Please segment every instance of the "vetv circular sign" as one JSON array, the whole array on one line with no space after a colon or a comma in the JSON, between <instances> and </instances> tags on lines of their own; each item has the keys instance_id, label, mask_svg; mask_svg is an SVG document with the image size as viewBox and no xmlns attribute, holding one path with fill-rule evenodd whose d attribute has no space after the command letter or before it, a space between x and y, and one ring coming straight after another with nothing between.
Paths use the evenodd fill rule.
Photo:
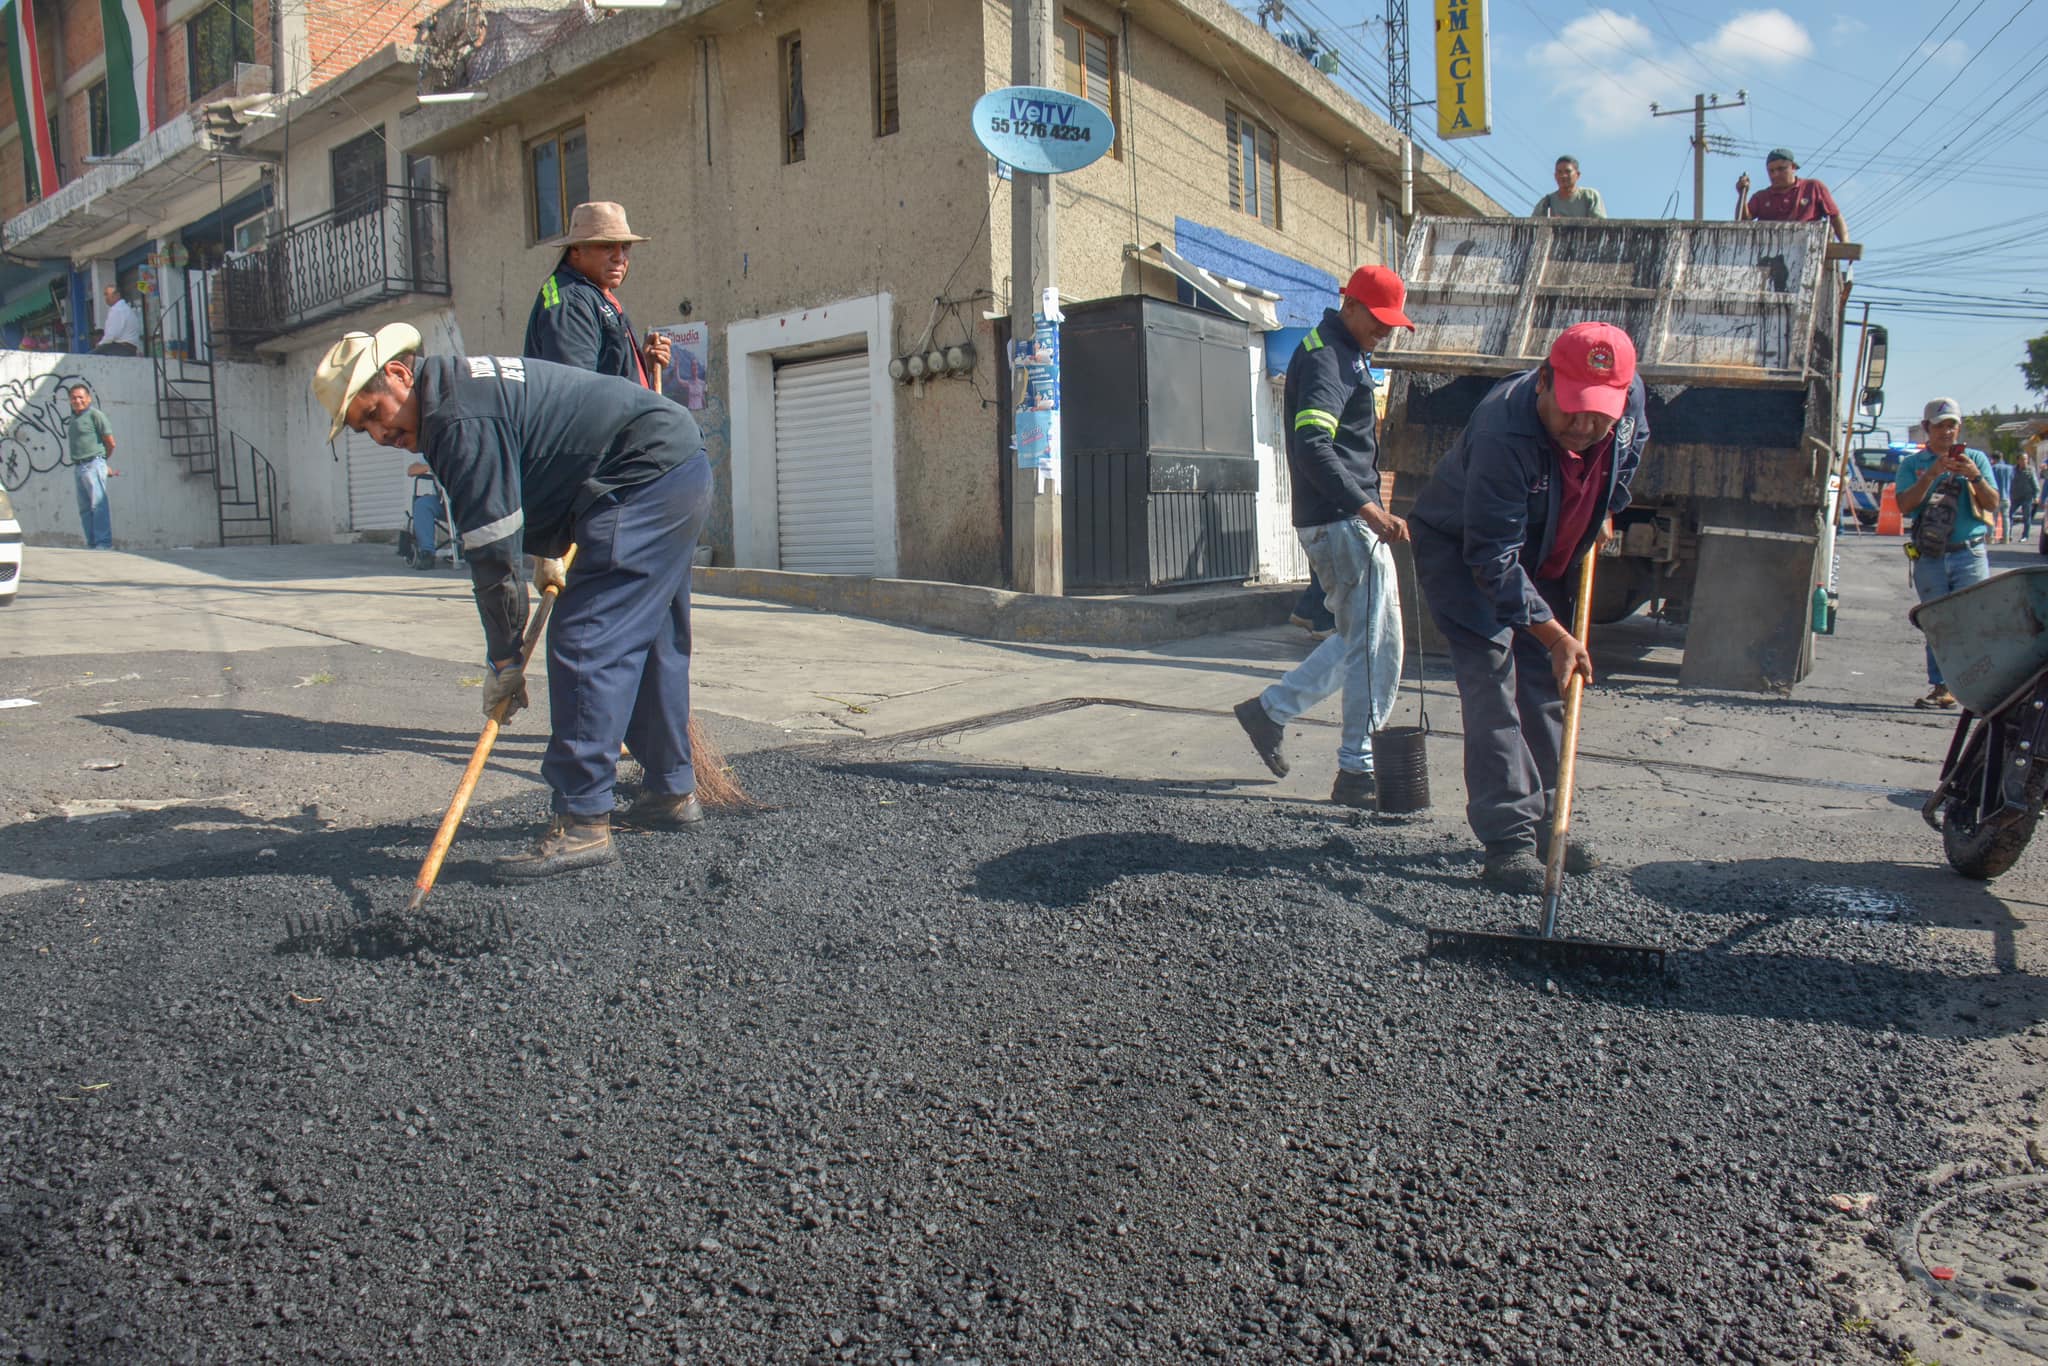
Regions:
<instances>
[{"instance_id":1,"label":"vetv circular sign","mask_svg":"<svg viewBox=\"0 0 2048 1366\"><path fill-rule=\"evenodd\" d=\"M1045 87L1017 86L990 91L977 101L972 112L975 137L990 154L1017 171L1040 174L1056 174L1082 169L1110 151L1115 143L1115 127L1108 113L1089 99Z\"/></svg>"}]
</instances>

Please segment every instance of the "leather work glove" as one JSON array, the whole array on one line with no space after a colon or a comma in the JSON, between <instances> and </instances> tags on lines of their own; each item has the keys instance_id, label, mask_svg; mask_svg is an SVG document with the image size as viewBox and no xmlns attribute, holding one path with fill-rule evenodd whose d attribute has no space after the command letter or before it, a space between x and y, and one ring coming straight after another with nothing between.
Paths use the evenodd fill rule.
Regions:
<instances>
[{"instance_id":1,"label":"leather work glove","mask_svg":"<svg viewBox=\"0 0 2048 1366\"><path fill-rule=\"evenodd\" d=\"M556 558L536 557L534 562L533 583L536 591L543 592L550 587L554 587L558 593L566 590L566 568L563 560Z\"/></svg>"},{"instance_id":2,"label":"leather work glove","mask_svg":"<svg viewBox=\"0 0 2048 1366\"><path fill-rule=\"evenodd\" d=\"M500 721L501 725L508 724L515 715L529 704L523 667L516 662L501 668L492 662L483 689L482 710L487 719L492 716L500 702L508 703Z\"/></svg>"}]
</instances>

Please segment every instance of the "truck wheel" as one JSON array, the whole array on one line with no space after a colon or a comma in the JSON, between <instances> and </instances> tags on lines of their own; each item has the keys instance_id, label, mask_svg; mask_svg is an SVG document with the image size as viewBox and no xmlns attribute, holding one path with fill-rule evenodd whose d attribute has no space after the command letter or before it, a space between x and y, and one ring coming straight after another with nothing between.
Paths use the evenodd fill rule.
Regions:
<instances>
[{"instance_id":1,"label":"truck wheel","mask_svg":"<svg viewBox=\"0 0 2048 1366\"><path fill-rule=\"evenodd\" d=\"M1964 811L1964 802L1953 802L1943 811L1942 830L1945 855L1953 868L1963 876L1977 880L1990 880L2006 872L2014 865L2029 842L2041 814L2041 806L2037 803L2025 815L2010 823L1975 823Z\"/></svg>"},{"instance_id":2,"label":"truck wheel","mask_svg":"<svg viewBox=\"0 0 2048 1366\"><path fill-rule=\"evenodd\" d=\"M1647 570L1634 560L1624 559L1602 561L1596 572L1590 616L1595 624L1608 625L1624 620L1650 599L1650 586L1654 580L1654 570Z\"/></svg>"}]
</instances>

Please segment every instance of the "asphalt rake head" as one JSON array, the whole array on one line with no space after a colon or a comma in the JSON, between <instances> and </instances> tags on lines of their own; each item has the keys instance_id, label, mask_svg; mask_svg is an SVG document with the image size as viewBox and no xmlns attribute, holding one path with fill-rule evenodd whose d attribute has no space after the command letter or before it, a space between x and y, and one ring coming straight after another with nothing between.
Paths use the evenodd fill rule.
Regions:
<instances>
[{"instance_id":1,"label":"asphalt rake head","mask_svg":"<svg viewBox=\"0 0 2048 1366\"><path fill-rule=\"evenodd\" d=\"M351 908L288 912L284 915L283 951L371 958L381 958L424 948L453 957L495 950L519 931L518 919L509 907L494 904L478 912L404 911L366 914Z\"/></svg>"},{"instance_id":2,"label":"asphalt rake head","mask_svg":"<svg viewBox=\"0 0 2048 1366\"><path fill-rule=\"evenodd\" d=\"M1427 952L1430 957L1498 957L1565 967L1586 966L1608 971L1661 975L1667 967L1667 950L1662 946L1531 934L1428 927Z\"/></svg>"}]
</instances>

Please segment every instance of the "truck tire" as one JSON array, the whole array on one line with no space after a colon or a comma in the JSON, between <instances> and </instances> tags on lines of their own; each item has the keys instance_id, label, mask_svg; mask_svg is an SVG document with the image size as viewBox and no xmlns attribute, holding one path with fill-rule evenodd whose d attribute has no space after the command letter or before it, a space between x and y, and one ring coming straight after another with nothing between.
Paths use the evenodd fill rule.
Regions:
<instances>
[{"instance_id":1,"label":"truck tire","mask_svg":"<svg viewBox=\"0 0 2048 1366\"><path fill-rule=\"evenodd\" d=\"M2029 842L2040 817L2042 807L2037 803L2022 817L2008 824L1992 823L1974 824L1961 814L1962 803L1952 803L1943 811L1942 826L1944 852L1952 867L1964 877L1986 881L2000 876L2014 865Z\"/></svg>"}]
</instances>

